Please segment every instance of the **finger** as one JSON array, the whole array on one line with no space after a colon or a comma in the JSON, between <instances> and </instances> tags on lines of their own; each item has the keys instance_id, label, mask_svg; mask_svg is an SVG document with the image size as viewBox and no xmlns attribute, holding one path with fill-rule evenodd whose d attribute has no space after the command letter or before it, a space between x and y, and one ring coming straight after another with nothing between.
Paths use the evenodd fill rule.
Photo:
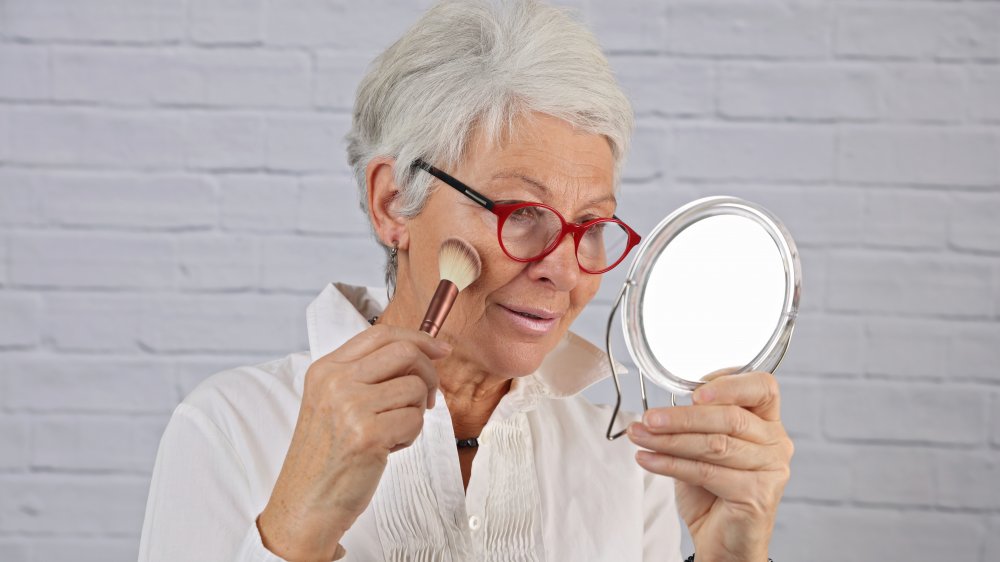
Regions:
<instances>
[{"instance_id":1,"label":"finger","mask_svg":"<svg viewBox=\"0 0 1000 562\"><path fill-rule=\"evenodd\" d=\"M737 373L740 369L740 367L728 367L730 368L725 368L714 371L702 377L702 382L707 382L713 380L722 376L725 376Z\"/></svg>"},{"instance_id":2,"label":"finger","mask_svg":"<svg viewBox=\"0 0 1000 562\"><path fill-rule=\"evenodd\" d=\"M651 408L643 415L643 424L650 433L659 434L697 433L706 434L723 434L760 444L767 444L776 440L776 431L771 422L767 422L744 408L730 405L714 405L708 406L692 405L661 408Z\"/></svg>"},{"instance_id":3,"label":"finger","mask_svg":"<svg viewBox=\"0 0 1000 562\"><path fill-rule=\"evenodd\" d=\"M776 421L780 419L780 390L777 380L771 373L756 371L719 377L707 382L696 390L693 396L694 404L731 404L747 408L754 413L764 419L771 421Z\"/></svg>"},{"instance_id":4,"label":"finger","mask_svg":"<svg viewBox=\"0 0 1000 562\"><path fill-rule=\"evenodd\" d=\"M645 430L643 424L631 424L628 429L628 434L631 441L641 447L655 452L686 459L706 462L740 470L760 470L776 467L779 462L779 453L775 448L736 438L722 433L689 434L652 434Z\"/></svg>"},{"instance_id":5,"label":"finger","mask_svg":"<svg viewBox=\"0 0 1000 562\"><path fill-rule=\"evenodd\" d=\"M430 360L419 347L408 341L396 341L385 346L368 355L356 363L356 380L370 384L377 384L395 377L414 374L424 379L427 390L427 403L429 409L433 407L434 399L438 386L438 374Z\"/></svg>"},{"instance_id":6,"label":"finger","mask_svg":"<svg viewBox=\"0 0 1000 562\"><path fill-rule=\"evenodd\" d=\"M424 411L422 408L408 407L390 410L376 415L375 426L383 446L393 452L411 445L421 431L423 424L423 415Z\"/></svg>"},{"instance_id":7,"label":"finger","mask_svg":"<svg viewBox=\"0 0 1000 562\"><path fill-rule=\"evenodd\" d=\"M372 412L376 414L399 408L414 407L422 409L426 408L428 390L425 380L415 374L390 379L375 385L371 385L367 391L367 397L366 401Z\"/></svg>"},{"instance_id":8,"label":"finger","mask_svg":"<svg viewBox=\"0 0 1000 562\"><path fill-rule=\"evenodd\" d=\"M642 450L638 450L635 457L639 465L650 472L671 477L692 485L704 487L707 491L723 499L737 501L743 500L754 489L755 473L748 471L743 471L714 464L676 457Z\"/></svg>"},{"instance_id":9,"label":"finger","mask_svg":"<svg viewBox=\"0 0 1000 562\"><path fill-rule=\"evenodd\" d=\"M320 361L331 360L342 362L356 361L387 345L397 341L405 341L414 344L432 359L439 359L447 355L451 351L451 346L442 340L435 339L423 332L408 328L379 324L363 331L352 338L331 353L319 359Z\"/></svg>"}]
</instances>

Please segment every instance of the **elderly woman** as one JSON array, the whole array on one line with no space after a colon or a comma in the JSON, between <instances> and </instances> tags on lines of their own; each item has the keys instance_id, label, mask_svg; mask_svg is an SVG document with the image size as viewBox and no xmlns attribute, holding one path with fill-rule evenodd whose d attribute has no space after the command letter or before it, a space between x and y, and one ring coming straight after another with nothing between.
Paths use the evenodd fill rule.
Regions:
<instances>
[{"instance_id":1,"label":"elderly woman","mask_svg":"<svg viewBox=\"0 0 1000 562\"><path fill-rule=\"evenodd\" d=\"M559 10L531 1L494 3L476 2L439 3L375 61L357 92L348 156L373 233L388 252L387 280L392 293L332 283L307 309L310 352L217 374L200 385L176 409L160 443L143 528L139 560L265 561L394 560L681 560L679 512L690 530L698 562L765 562L778 504L788 477L792 446L779 419L779 387L766 372L724 376L703 385L690 406L651 410L629 425L628 439L609 442L603 436L609 409L589 404L579 392L610 374L604 354L568 329L598 290L602 274L625 256L611 247L601 259L577 252L577 239L605 239L601 228L628 231L623 222L594 220L615 217L617 178L633 126L631 110L592 34ZM482 257L482 276L461 293L437 340L416 330L439 281L437 253L443 241L456 234L469 241ZM548 222L557 241L539 255L524 255L500 244L505 232L486 198L494 203L531 202L526 211ZM472 187L482 197L471 197L441 180ZM566 235L565 224L595 227Z\"/></svg>"}]
</instances>

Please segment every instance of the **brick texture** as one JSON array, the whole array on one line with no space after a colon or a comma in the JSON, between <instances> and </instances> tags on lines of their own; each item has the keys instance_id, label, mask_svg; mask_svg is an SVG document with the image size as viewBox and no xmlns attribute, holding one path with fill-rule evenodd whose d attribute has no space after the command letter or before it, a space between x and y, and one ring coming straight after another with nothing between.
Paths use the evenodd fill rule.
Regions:
<instances>
[{"instance_id":1,"label":"brick texture","mask_svg":"<svg viewBox=\"0 0 1000 562\"><path fill-rule=\"evenodd\" d=\"M371 239L343 149L356 87L375 54L388 47L431 1L223 0L0 0L0 560L134 560L152 463L162 427L176 403L210 373L306 349L303 307L331 279L379 286L384 255ZM638 128L625 166L618 213L644 235L672 210L697 197L727 193L760 202L784 220L798 243L803 267L802 309L790 348L777 373L783 389L783 420L797 446L770 553L777 560L879 560L992 562L1000 558L1000 216L1000 5L994 1L671 0L566 0L596 34L636 111ZM608 309L625 274L612 271L573 329L601 343ZM614 389L608 380L588 390L591 400L611 403ZM636 376L625 378L626 408L639 408ZM615 335L618 358L628 362L621 335ZM669 402L663 391L653 390L653 404Z\"/></svg>"}]
</instances>

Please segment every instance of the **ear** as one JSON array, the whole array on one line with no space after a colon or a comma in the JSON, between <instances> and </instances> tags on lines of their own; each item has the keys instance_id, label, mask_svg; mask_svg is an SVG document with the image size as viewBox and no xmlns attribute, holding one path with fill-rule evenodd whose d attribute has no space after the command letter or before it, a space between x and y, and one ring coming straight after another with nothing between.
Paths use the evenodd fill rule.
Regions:
<instances>
[{"instance_id":1,"label":"ear","mask_svg":"<svg viewBox=\"0 0 1000 562\"><path fill-rule=\"evenodd\" d=\"M399 190L395 182L394 173L395 160L389 157L379 157L371 160L366 167L366 177L369 218L380 241L388 247L392 247L394 242L398 243L400 249L405 251L408 247L408 236L407 219L396 212Z\"/></svg>"}]
</instances>

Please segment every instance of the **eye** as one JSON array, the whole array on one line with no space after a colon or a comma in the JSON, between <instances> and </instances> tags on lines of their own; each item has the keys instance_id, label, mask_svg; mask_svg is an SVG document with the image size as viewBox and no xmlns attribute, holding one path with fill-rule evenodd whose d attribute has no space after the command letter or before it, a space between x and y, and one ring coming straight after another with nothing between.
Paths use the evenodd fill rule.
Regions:
<instances>
[{"instance_id":1,"label":"eye","mask_svg":"<svg viewBox=\"0 0 1000 562\"><path fill-rule=\"evenodd\" d=\"M599 239L603 237L604 231L608 223L600 223L590 226L585 232L585 236L592 238L597 238Z\"/></svg>"},{"instance_id":2,"label":"eye","mask_svg":"<svg viewBox=\"0 0 1000 562\"><path fill-rule=\"evenodd\" d=\"M531 222L538 221L541 217L542 213L545 212L544 209L537 207L524 207L513 212L510 216L509 220L514 220L520 222Z\"/></svg>"}]
</instances>

